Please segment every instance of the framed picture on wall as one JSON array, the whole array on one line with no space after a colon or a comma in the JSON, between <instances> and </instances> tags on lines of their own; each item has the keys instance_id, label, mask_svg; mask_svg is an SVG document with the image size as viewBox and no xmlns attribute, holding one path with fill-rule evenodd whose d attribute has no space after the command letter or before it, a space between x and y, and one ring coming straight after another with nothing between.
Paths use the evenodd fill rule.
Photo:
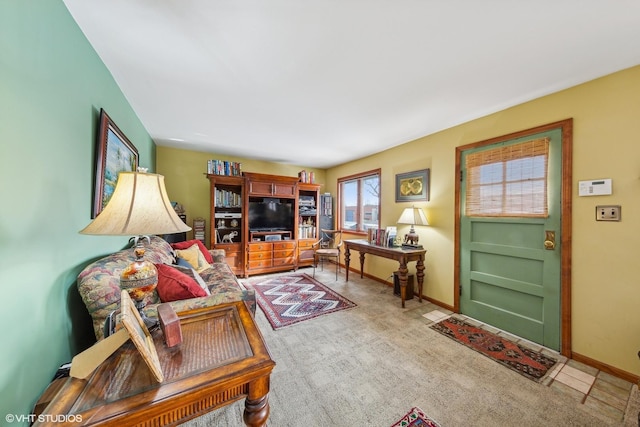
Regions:
<instances>
[{"instance_id":1,"label":"framed picture on wall","mask_svg":"<svg viewBox=\"0 0 640 427\"><path fill-rule=\"evenodd\" d=\"M396 202L429 201L429 168L417 171L399 174L396 175Z\"/></svg>"},{"instance_id":2,"label":"framed picture on wall","mask_svg":"<svg viewBox=\"0 0 640 427\"><path fill-rule=\"evenodd\" d=\"M119 172L132 172L137 170L138 164L138 152L136 148L120 130L103 109L100 112L99 130L96 148L94 192L92 218L96 217L108 203L115 189L116 184Z\"/></svg>"}]
</instances>

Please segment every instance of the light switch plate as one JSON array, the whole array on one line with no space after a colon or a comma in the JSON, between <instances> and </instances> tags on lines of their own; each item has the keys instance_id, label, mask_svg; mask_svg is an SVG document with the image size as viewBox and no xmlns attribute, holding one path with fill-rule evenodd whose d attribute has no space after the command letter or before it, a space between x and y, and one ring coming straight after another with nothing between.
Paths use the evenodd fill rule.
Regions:
<instances>
[{"instance_id":1,"label":"light switch plate","mask_svg":"<svg viewBox=\"0 0 640 427\"><path fill-rule=\"evenodd\" d=\"M607 206L596 206L596 221L621 221L621 205L609 205Z\"/></svg>"}]
</instances>

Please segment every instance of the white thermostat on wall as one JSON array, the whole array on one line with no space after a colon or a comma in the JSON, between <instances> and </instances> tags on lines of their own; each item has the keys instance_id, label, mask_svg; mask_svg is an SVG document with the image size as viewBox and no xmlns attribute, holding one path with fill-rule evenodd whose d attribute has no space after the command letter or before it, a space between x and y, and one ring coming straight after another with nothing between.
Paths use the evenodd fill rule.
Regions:
<instances>
[{"instance_id":1,"label":"white thermostat on wall","mask_svg":"<svg viewBox=\"0 0 640 427\"><path fill-rule=\"evenodd\" d=\"M597 179L599 180L579 181L579 196L587 196L608 195L612 194L612 179Z\"/></svg>"}]
</instances>

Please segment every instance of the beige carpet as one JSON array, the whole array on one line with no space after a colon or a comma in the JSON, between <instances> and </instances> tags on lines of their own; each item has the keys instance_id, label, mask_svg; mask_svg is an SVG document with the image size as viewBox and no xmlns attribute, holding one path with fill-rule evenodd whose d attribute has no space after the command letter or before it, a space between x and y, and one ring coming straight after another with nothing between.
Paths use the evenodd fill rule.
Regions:
<instances>
[{"instance_id":1,"label":"beige carpet","mask_svg":"<svg viewBox=\"0 0 640 427\"><path fill-rule=\"evenodd\" d=\"M316 278L342 295L358 304L356 308L323 316L275 331L258 308L257 321L273 357L277 364L272 374L270 399L271 413L268 424L272 427L297 426L389 426L416 405L444 427L459 426L578 426L637 425L638 397L637 389L632 393L625 420L614 421L575 400L569 395L530 380L428 328L430 322L421 315L437 307L415 299L408 301L406 309L400 309L400 298L393 296L391 288L352 274L347 284L343 275L336 282L334 272L327 268L324 273L317 272ZM241 426L244 400L188 422L188 427Z\"/></svg>"}]
</instances>

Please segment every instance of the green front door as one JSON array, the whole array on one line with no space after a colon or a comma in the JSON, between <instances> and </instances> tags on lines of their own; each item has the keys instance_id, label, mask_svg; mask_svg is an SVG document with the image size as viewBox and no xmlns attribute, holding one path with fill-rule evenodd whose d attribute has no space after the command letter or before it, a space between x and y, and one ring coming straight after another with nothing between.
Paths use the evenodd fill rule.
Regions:
<instances>
[{"instance_id":1,"label":"green front door","mask_svg":"<svg viewBox=\"0 0 640 427\"><path fill-rule=\"evenodd\" d=\"M560 350L561 228L562 129L555 129L506 141L470 148L461 152L460 221L460 311L466 315L552 349Z\"/></svg>"}]
</instances>

